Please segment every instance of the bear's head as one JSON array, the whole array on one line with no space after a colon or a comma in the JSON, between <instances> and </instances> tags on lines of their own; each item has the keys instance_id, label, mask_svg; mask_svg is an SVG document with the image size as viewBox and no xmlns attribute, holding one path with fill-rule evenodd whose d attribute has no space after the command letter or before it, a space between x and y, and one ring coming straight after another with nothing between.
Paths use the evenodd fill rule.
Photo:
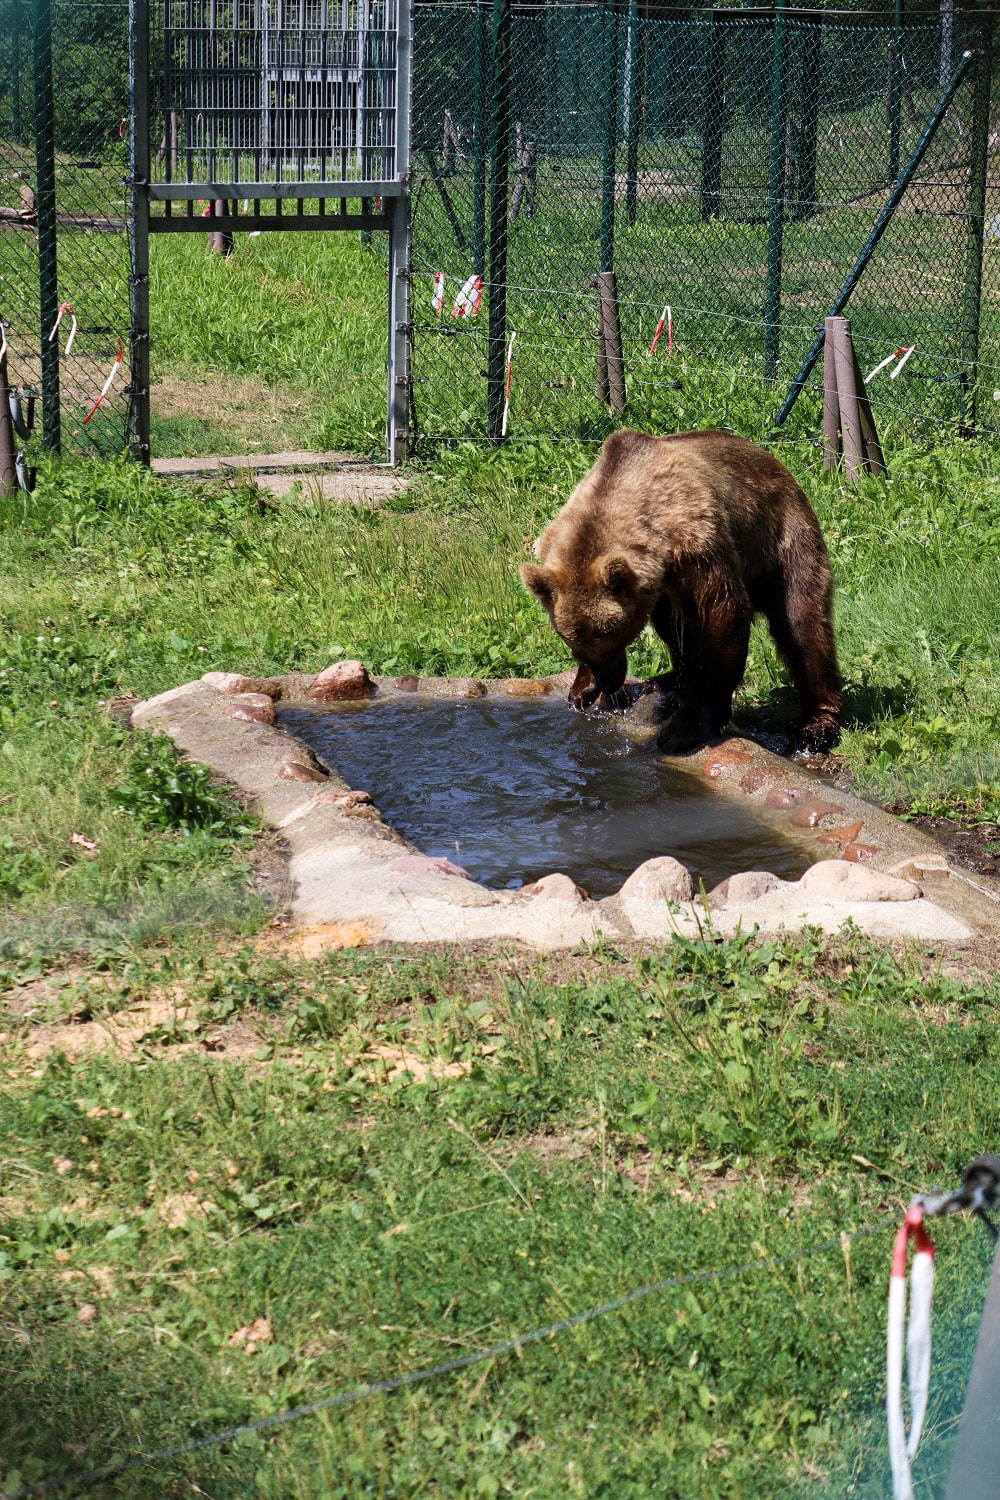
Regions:
<instances>
[{"instance_id":1,"label":"bear's head","mask_svg":"<svg viewBox=\"0 0 1000 1500\"><path fill-rule=\"evenodd\" d=\"M523 583L544 605L554 628L580 664L591 668L597 687L606 694L614 694L624 683L627 671L627 648L644 629L657 596L657 576L650 573L649 560L642 554L614 550L592 561L573 565L526 563L519 568Z\"/></svg>"}]
</instances>

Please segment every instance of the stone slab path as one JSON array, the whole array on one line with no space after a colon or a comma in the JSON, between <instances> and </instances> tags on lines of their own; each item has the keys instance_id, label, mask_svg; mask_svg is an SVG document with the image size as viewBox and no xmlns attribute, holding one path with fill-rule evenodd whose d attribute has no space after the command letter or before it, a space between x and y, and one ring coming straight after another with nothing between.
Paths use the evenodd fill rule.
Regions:
<instances>
[{"instance_id":1,"label":"stone slab path","mask_svg":"<svg viewBox=\"0 0 1000 1500\"><path fill-rule=\"evenodd\" d=\"M371 505L405 490L410 476L385 466L365 465L346 453L292 450L270 454L238 455L217 455L194 458L158 458L151 462L153 473L162 478L233 477L249 473L260 487L279 497L287 496L297 484L304 499L325 499L337 502Z\"/></svg>"}]
</instances>

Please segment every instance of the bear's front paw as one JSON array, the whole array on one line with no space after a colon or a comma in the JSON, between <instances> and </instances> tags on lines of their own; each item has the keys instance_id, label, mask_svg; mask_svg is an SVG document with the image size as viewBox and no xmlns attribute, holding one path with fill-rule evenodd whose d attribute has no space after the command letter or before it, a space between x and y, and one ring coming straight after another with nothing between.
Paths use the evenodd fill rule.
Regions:
<instances>
[{"instance_id":1,"label":"bear's front paw","mask_svg":"<svg viewBox=\"0 0 1000 1500\"><path fill-rule=\"evenodd\" d=\"M805 724L796 727L793 731L793 744L796 752L814 755L828 753L840 742L840 724L833 714L819 714Z\"/></svg>"},{"instance_id":2,"label":"bear's front paw","mask_svg":"<svg viewBox=\"0 0 1000 1500\"><path fill-rule=\"evenodd\" d=\"M720 726L707 708L693 706L687 706L672 714L659 732L656 743L657 749L666 754L677 754L695 749L719 735Z\"/></svg>"},{"instance_id":3,"label":"bear's front paw","mask_svg":"<svg viewBox=\"0 0 1000 1500\"><path fill-rule=\"evenodd\" d=\"M587 665L580 665L575 678L569 690L568 699L571 707L578 712L582 712L594 704L601 695L592 670Z\"/></svg>"}]
</instances>

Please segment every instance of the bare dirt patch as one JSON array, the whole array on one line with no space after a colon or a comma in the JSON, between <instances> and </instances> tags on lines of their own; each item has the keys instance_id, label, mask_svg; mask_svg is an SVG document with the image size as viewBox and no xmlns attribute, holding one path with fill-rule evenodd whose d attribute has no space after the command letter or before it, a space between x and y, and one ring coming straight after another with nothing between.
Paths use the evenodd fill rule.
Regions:
<instances>
[{"instance_id":1,"label":"bare dirt patch","mask_svg":"<svg viewBox=\"0 0 1000 1500\"><path fill-rule=\"evenodd\" d=\"M251 453L279 447L300 447L306 444L314 423L316 400L309 392L270 387L261 380L192 372L171 374L153 382L150 390L153 417L179 424L211 424L216 450ZM206 450L194 426L186 442L182 426L178 446L185 456L197 456Z\"/></svg>"}]
</instances>

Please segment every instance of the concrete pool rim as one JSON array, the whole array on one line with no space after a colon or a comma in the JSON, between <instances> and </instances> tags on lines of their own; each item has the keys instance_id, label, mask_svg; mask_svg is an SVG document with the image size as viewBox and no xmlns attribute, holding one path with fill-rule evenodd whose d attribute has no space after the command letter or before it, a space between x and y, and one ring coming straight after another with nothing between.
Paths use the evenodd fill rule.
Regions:
<instances>
[{"instance_id":1,"label":"concrete pool rim","mask_svg":"<svg viewBox=\"0 0 1000 1500\"><path fill-rule=\"evenodd\" d=\"M331 947L343 943L512 941L543 950L575 947L603 940L630 943L666 942L675 932L692 937L709 925L721 937L755 926L766 932L814 926L835 933L847 920L876 938L958 943L1000 930L1000 886L955 868L929 836L749 740L726 739L683 758L685 770L703 778L716 794L751 806L779 806L815 846L817 862L799 881L763 881L757 872L737 871L708 897L691 896L668 854L639 868L615 895L589 901L561 871L517 892L478 886L449 862L422 855L389 826L363 789L350 787L300 740L275 724L274 704L308 706L421 693L437 697L514 699L565 693L572 673L537 679L370 677L360 663L347 660L314 675L296 672L270 678L234 672L213 672L134 706L132 724L163 732L191 759L204 763L235 787L265 821L281 831L289 844L293 919L298 926L329 929ZM631 717L637 734L645 733L651 700L641 699Z\"/></svg>"}]
</instances>

